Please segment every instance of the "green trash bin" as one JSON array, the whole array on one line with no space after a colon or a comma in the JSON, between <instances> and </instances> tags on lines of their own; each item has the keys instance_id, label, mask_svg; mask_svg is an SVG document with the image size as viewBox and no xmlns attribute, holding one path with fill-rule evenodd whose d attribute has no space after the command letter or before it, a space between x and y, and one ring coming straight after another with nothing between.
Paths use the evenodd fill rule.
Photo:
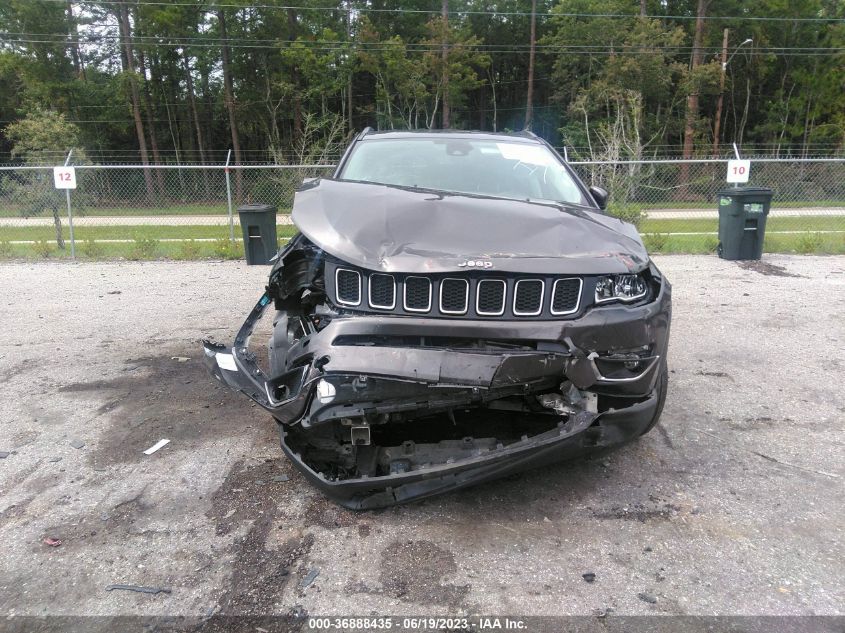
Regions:
<instances>
[{"instance_id":1,"label":"green trash bin","mask_svg":"<svg viewBox=\"0 0 845 633\"><path fill-rule=\"evenodd\" d=\"M237 211L239 215L243 237L245 258L248 265L268 264L270 260L278 251L276 218L277 210L276 206L261 204L250 204L238 207Z\"/></svg>"},{"instance_id":2,"label":"green trash bin","mask_svg":"<svg viewBox=\"0 0 845 633\"><path fill-rule=\"evenodd\" d=\"M728 260L760 260L762 253L766 223L773 193L773 189L762 187L737 187L720 190L717 194L719 200L718 257Z\"/></svg>"}]
</instances>

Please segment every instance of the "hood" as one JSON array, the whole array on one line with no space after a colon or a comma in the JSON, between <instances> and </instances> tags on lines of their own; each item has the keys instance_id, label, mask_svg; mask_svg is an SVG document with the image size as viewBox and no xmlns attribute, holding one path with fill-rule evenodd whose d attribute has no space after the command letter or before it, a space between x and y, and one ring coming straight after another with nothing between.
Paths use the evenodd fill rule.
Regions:
<instances>
[{"instance_id":1,"label":"hood","mask_svg":"<svg viewBox=\"0 0 845 633\"><path fill-rule=\"evenodd\" d=\"M390 186L318 179L296 192L292 220L304 236L330 254L350 264L371 270L390 272L454 272L466 269L467 261L483 260L485 268L505 272L540 274L600 274L638 272L647 266L648 256L634 226L603 214L555 204L406 189Z\"/></svg>"}]
</instances>

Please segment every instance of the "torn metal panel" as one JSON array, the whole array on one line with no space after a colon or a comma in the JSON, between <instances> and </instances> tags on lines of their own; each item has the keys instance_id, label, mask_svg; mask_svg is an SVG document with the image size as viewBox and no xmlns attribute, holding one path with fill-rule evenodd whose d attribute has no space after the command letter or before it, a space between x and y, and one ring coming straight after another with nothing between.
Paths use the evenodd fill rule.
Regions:
<instances>
[{"instance_id":1,"label":"torn metal panel","mask_svg":"<svg viewBox=\"0 0 845 633\"><path fill-rule=\"evenodd\" d=\"M214 377L258 403L280 423L282 449L307 478L344 506L363 509L404 502L624 443L648 431L658 421L667 392L666 356L671 318L671 287L647 256L634 227L581 207L328 180L311 182L295 201L294 219L301 231L277 256L266 288L230 346L204 341L204 359ZM266 367L249 345L257 324L268 310L274 315Z\"/></svg>"}]
</instances>

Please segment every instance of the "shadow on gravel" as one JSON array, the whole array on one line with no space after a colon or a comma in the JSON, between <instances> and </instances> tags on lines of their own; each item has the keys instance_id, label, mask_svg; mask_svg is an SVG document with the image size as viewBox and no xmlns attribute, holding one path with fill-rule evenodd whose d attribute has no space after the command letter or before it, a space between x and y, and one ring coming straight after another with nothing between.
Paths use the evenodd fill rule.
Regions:
<instances>
[{"instance_id":1,"label":"shadow on gravel","mask_svg":"<svg viewBox=\"0 0 845 633\"><path fill-rule=\"evenodd\" d=\"M131 463L150 458L142 452L164 437L171 441L162 451L194 450L205 441L239 434L249 425L276 426L270 416L245 402L242 397L221 385L209 375L194 349L188 350L170 350L164 355L127 360L122 371L110 379L68 384L61 388L62 392L87 394L103 402L96 411L96 415L108 415L112 423L111 428L92 450L89 459L95 469L118 463ZM190 358L183 363L176 358Z\"/></svg>"}]
</instances>

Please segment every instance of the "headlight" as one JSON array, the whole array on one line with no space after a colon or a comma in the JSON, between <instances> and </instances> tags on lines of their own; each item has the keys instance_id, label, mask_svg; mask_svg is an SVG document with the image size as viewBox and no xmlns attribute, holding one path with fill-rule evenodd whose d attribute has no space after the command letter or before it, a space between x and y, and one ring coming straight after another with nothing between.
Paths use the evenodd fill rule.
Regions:
<instances>
[{"instance_id":1,"label":"headlight","mask_svg":"<svg viewBox=\"0 0 845 633\"><path fill-rule=\"evenodd\" d=\"M595 291L595 303L603 303L611 301L617 301L630 302L641 298L645 296L647 292L647 285L645 280L641 275L635 274L625 274L600 277L597 281Z\"/></svg>"}]
</instances>

